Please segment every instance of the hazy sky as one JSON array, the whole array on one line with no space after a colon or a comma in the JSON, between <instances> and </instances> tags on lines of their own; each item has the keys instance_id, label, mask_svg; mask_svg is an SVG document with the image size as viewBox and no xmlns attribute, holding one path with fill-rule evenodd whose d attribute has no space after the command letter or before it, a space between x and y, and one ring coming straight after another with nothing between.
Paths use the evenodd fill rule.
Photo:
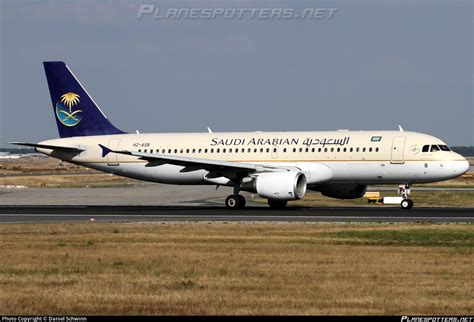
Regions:
<instances>
[{"instance_id":1,"label":"hazy sky","mask_svg":"<svg viewBox=\"0 0 474 322\"><path fill-rule=\"evenodd\" d=\"M474 145L473 84L473 1L467 1L294 1L67 1L8 1L0 1L0 47L0 146L6 146L8 141L36 141L59 137L42 64L43 60L64 60L115 125L124 131L159 132L204 132L209 125L214 131L342 130L397 129L399 123L407 130L429 133L443 139L450 145ZM140 4L153 4L157 8L290 8L296 12L305 8L338 10L331 19L252 19L248 16L238 19L153 19L151 15L136 19Z\"/></svg>"}]
</instances>

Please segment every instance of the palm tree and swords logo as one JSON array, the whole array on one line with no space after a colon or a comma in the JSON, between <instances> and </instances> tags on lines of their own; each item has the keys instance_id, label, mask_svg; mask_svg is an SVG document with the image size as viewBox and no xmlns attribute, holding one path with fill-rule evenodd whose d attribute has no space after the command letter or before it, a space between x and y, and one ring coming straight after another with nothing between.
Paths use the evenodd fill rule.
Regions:
<instances>
[{"instance_id":1,"label":"palm tree and swords logo","mask_svg":"<svg viewBox=\"0 0 474 322\"><path fill-rule=\"evenodd\" d=\"M59 121L64 125L70 127L77 125L82 119L82 110L78 109L74 110L73 108L79 104L80 100L80 97L77 93L69 92L62 95L58 101L56 105L56 114Z\"/></svg>"}]
</instances>

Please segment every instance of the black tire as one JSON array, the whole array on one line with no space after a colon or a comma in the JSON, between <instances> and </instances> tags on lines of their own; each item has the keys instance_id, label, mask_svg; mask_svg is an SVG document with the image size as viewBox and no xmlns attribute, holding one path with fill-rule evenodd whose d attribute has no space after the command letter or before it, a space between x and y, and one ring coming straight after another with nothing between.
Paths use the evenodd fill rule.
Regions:
<instances>
[{"instance_id":1,"label":"black tire","mask_svg":"<svg viewBox=\"0 0 474 322\"><path fill-rule=\"evenodd\" d=\"M238 197L238 201L239 205L238 208L244 208L246 204L246 199L241 195L236 196Z\"/></svg>"},{"instance_id":2,"label":"black tire","mask_svg":"<svg viewBox=\"0 0 474 322\"><path fill-rule=\"evenodd\" d=\"M240 204L239 200L238 195L231 195L227 197L225 203L226 207L230 209L235 209L239 208L239 204Z\"/></svg>"},{"instance_id":3,"label":"black tire","mask_svg":"<svg viewBox=\"0 0 474 322\"><path fill-rule=\"evenodd\" d=\"M410 199L406 199L402 200L402 201L400 205L402 209L411 209L413 208L413 204L414 204L412 200Z\"/></svg>"},{"instance_id":4,"label":"black tire","mask_svg":"<svg viewBox=\"0 0 474 322\"><path fill-rule=\"evenodd\" d=\"M268 202L268 203L271 208L278 209L282 209L286 207L287 203L287 201L285 200L273 200L269 199Z\"/></svg>"}]
</instances>

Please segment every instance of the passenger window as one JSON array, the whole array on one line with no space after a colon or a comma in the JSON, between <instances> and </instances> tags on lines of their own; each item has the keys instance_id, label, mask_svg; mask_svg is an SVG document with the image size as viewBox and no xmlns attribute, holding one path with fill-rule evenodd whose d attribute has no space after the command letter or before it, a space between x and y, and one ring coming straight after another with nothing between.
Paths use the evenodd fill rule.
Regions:
<instances>
[{"instance_id":1,"label":"passenger window","mask_svg":"<svg viewBox=\"0 0 474 322\"><path fill-rule=\"evenodd\" d=\"M337 148L337 152L340 152L340 148Z\"/></svg>"},{"instance_id":2,"label":"passenger window","mask_svg":"<svg viewBox=\"0 0 474 322\"><path fill-rule=\"evenodd\" d=\"M206 149L208 148L204 149L204 153L208 153L208 149Z\"/></svg>"},{"instance_id":3,"label":"passenger window","mask_svg":"<svg viewBox=\"0 0 474 322\"><path fill-rule=\"evenodd\" d=\"M200 147L198 150L198 153L201 153L202 149Z\"/></svg>"},{"instance_id":4,"label":"passenger window","mask_svg":"<svg viewBox=\"0 0 474 322\"><path fill-rule=\"evenodd\" d=\"M137 151L141 153L141 149L140 149Z\"/></svg>"},{"instance_id":5,"label":"passenger window","mask_svg":"<svg viewBox=\"0 0 474 322\"><path fill-rule=\"evenodd\" d=\"M171 154L171 149L168 149L168 154Z\"/></svg>"},{"instance_id":6,"label":"passenger window","mask_svg":"<svg viewBox=\"0 0 474 322\"><path fill-rule=\"evenodd\" d=\"M276 153L277 152L277 148L273 148L273 152Z\"/></svg>"},{"instance_id":7,"label":"passenger window","mask_svg":"<svg viewBox=\"0 0 474 322\"><path fill-rule=\"evenodd\" d=\"M422 149L422 152L429 152L429 147L431 146L427 145L424 145Z\"/></svg>"},{"instance_id":8,"label":"passenger window","mask_svg":"<svg viewBox=\"0 0 474 322\"><path fill-rule=\"evenodd\" d=\"M250 153L251 152L251 148L248 148L247 152Z\"/></svg>"},{"instance_id":9,"label":"passenger window","mask_svg":"<svg viewBox=\"0 0 474 322\"><path fill-rule=\"evenodd\" d=\"M226 153L226 149L224 147L223 152L224 153Z\"/></svg>"},{"instance_id":10,"label":"passenger window","mask_svg":"<svg viewBox=\"0 0 474 322\"><path fill-rule=\"evenodd\" d=\"M303 150L302 148L299 148L299 149L300 154Z\"/></svg>"},{"instance_id":11,"label":"passenger window","mask_svg":"<svg viewBox=\"0 0 474 322\"><path fill-rule=\"evenodd\" d=\"M254 148L254 153L258 152L257 151L257 148Z\"/></svg>"},{"instance_id":12,"label":"passenger window","mask_svg":"<svg viewBox=\"0 0 474 322\"><path fill-rule=\"evenodd\" d=\"M263 153L264 149L262 148L260 148L260 152Z\"/></svg>"},{"instance_id":13,"label":"passenger window","mask_svg":"<svg viewBox=\"0 0 474 322\"><path fill-rule=\"evenodd\" d=\"M220 149L219 147L216 151L216 153L220 153Z\"/></svg>"},{"instance_id":14,"label":"passenger window","mask_svg":"<svg viewBox=\"0 0 474 322\"><path fill-rule=\"evenodd\" d=\"M311 152L315 152L315 148L313 147L311 150Z\"/></svg>"},{"instance_id":15,"label":"passenger window","mask_svg":"<svg viewBox=\"0 0 474 322\"><path fill-rule=\"evenodd\" d=\"M327 152L328 150L328 148L324 148L324 152Z\"/></svg>"},{"instance_id":16,"label":"passenger window","mask_svg":"<svg viewBox=\"0 0 474 322\"><path fill-rule=\"evenodd\" d=\"M372 152L372 147L370 147L369 150L369 152Z\"/></svg>"},{"instance_id":17,"label":"passenger window","mask_svg":"<svg viewBox=\"0 0 474 322\"><path fill-rule=\"evenodd\" d=\"M267 147L266 152L269 153L269 148L268 149Z\"/></svg>"},{"instance_id":18,"label":"passenger window","mask_svg":"<svg viewBox=\"0 0 474 322\"><path fill-rule=\"evenodd\" d=\"M357 147L356 150L356 152L359 152L359 147Z\"/></svg>"},{"instance_id":19,"label":"passenger window","mask_svg":"<svg viewBox=\"0 0 474 322\"><path fill-rule=\"evenodd\" d=\"M229 151L229 153L232 153L232 148L230 148Z\"/></svg>"},{"instance_id":20,"label":"passenger window","mask_svg":"<svg viewBox=\"0 0 474 322\"><path fill-rule=\"evenodd\" d=\"M321 152L321 148L318 148L318 152Z\"/></svg>"},{"instance_id":21,"label":"passenger window","mask_svg":"<svg viewBox=\"0 0 474 322\"><path fill-rule=\"evenodd\" d=\"M192 153L195 153L197 151L194 149L192 149Z\"/></svg>"},{"instance_id":22,"label":"passenger window","mask_svg":"<svg viewBox=\"0 0 474 322\"><path fill-rule=\"evenodd\" d=\"M343 152L347 152L347 148L345 148L344 147Z\"/></svg>"},{"instance_id":23,"label":"passenger window","mask_svg":"<svg viewBox=\"0 0 474 322\"><path fill-rule=\"evenodd\" d=\"M242 147L241 152L244 153L245 151L244 147L243 149Z\"/></svg>"},{"instance_id":24,"label":"passenger window","mask_svg":"<svg viewBox=\"0 0 474 322\"><path fill-rule=\"evenodd\" d=\"M296 148L293 148L293 152L296 152Z\"/></svg>"},{"instance_id":25,"label":"passenger window","mask_svg":"<svg viewBox=\"0 0 474 322\"><path fill-rule=\"evenodd\" d=\"M150 153L153 154L153 149L152 150L151 148Z\"/></svg>"},{"instance_id":26,"label":"passenger window","mask_svg":"<svg viewBox=\"0 0 474 322\"><path fill-rule=\"evenodd\" d=\"M436 145L431 145L431 148L430 152L435 152L440 151L439 147Z\"/></svg>"},{"instance_id":27,"label":"passenger window","mask_svg":"<svg viewBox=\"0 0 474 322\"><path fill-rule=\"evenodd\" d=\"M174 149L174 153L177 154L177 149Z\"/></svg>"},{"instance_id":28,"label":"passenger window","mask_svg":"<svg viewBox=\"0 0 474 322\"><path fill-rule=\"evenodd\" d=\"M147 149L144 149L144 153L147 153Z\"/></svg>"},{"instance_id":29,"label":"passenger window","mask_svg":"<svg viewBox=\"0 0 474 322\"><path fill-rule=\"evenodd\" d=\"M214 153L214 149L210 149L210 153Z\"/></svg>"},{"instance_id":30,"label":"passenger window","mask_svg":"<svg viewBox=\"0 0 474 322\"><path fill-rule=\"evenodd\" d=\"M286 147L285 149L284 147L283 152L286 153L287 151Z\"/></svg>"},{"instance_id":31,"label":"passenger window","mask_svg":"<svg viewBox=\"0 0 474 322\"><path fill-rule=\"evenodd\" d=\"M351 152L353 152L353 148L351 146L350 151Z\"/></svg>"},{"instance_id":32,"label":"passenger window","mask_svg":"<svg viewBox=\"0 0 474 322\"><path fill-rule=\"evenodd\" d=\"M375 148L375 152L379 152L379 148L377 148L379 147Z\"/></svg>"},{"instance_id":33,"label":"passenger window","mask_svg":"<svg viewBox=\"0 0 474 322\"><path fill-rule=\"evenodd\" d=\"M331 148L331 152L334 152L334 148Z\"/></svg>"}]
</instances>

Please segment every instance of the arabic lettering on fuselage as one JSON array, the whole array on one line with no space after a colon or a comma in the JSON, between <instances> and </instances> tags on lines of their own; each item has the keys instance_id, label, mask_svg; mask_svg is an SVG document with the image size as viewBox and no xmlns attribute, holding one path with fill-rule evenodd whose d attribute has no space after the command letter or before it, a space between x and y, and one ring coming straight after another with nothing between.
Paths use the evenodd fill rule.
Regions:
<instances>
[{"instance_id":1,"label":"arabic lettering on fuselage","mask_svg":"<svg viewBox=\"0 0 474 322\"><path fill-rule=\"evenodd\" d=\"M350 137L336 138L312 138L308 137L303 139L297 138L253 138L249 139L233 138L228 139L216 138L212 138L211 142L211 146L242 146L246 145L261 146L266 145L270 146L283 145L297 145L301 143L302 145L309 146L319 145L323 147L327 145L336 145L343 146L349 144Z\"/></svg>"}]
</instances>

